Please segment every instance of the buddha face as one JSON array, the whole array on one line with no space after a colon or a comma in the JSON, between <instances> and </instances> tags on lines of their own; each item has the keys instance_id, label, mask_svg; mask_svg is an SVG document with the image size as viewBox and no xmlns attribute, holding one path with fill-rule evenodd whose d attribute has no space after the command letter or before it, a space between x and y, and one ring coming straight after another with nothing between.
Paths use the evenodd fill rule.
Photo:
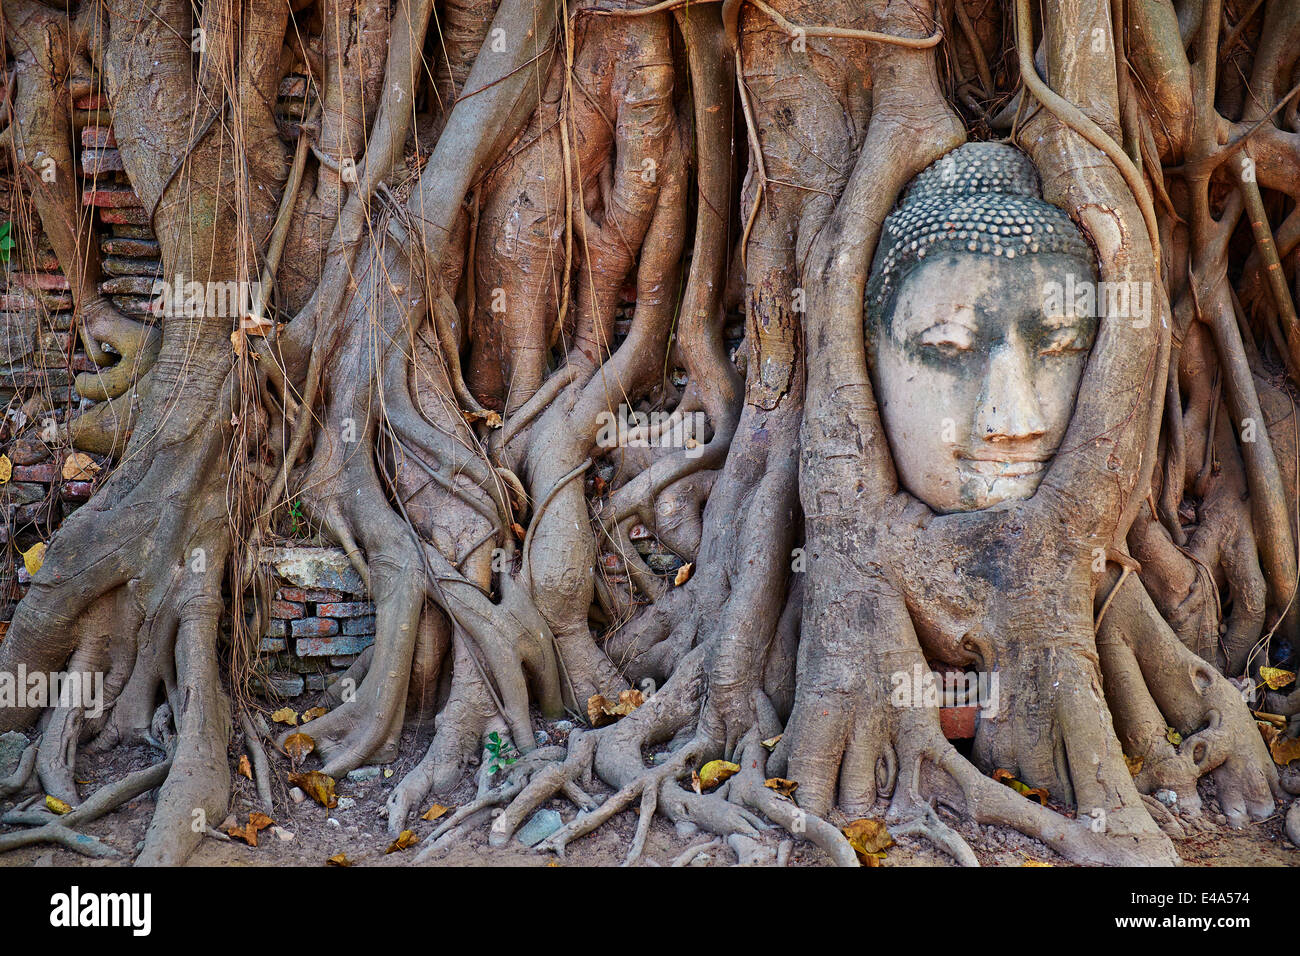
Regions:
<instances>
[{"instance_id":1,"label":"buddha face","mask_svg":"<svg viewBox=\"0 0 1300 956\"><path fill-rule=\"evenodd\" d=\"M883 422L903 487L939 513L971 511L1033 496L1066 431L1097 324L1093 315L1051 314L1044 307L1049 283L1091 283L1093 278L1090 264L1068 255L1046 254L1007 258L963 253L942 253L912 269L897 292L893 310L871 331L869 350Z\"/></svg>"}]
</instances>

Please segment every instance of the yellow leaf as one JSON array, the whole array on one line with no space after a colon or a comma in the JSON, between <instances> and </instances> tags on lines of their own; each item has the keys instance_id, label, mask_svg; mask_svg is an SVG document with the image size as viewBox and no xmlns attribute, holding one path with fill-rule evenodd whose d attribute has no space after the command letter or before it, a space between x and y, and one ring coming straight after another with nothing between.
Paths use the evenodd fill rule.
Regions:
<instances>
[{"instance_id":1,"label":"yellow leaf","mask_svg":"<svg viewBox=\"0 0 1300 956\"><path fill-rule=\"evenodd\" d=\"M1178 746L1183 742L1182 736L1173 727L1167 727L1166 738L1171 745Z\"/></svg>"},{"instance_id":2,"label":"yellow leaf","mask_svg":"<svg viewBox=\"0 0 1300 956\"><path fill-rule=\"evenodd\" d=\"M51 795L45 795L45 805L50 811L58 815L63 815L71 812L72 808L69 804Z\"/></svg>"},{"instance_id":3,"label":"yellow leaf","mask_svg":"<svg viewBox=\"0 0 1300 956\"><path fill-rule=\"evenodd\" d=\"M23 553L24 565L29 575L35 575L39 570L43 564L46 551L46 544L43 542L38 542L27 551Z\"/></svg>"},{"instance_id":4,"label":"yellow leaf","mask_svg":"<svg viewBox=\"0 0 1300 956\"><path fill-rule=\"evenodd\" d=\"M449 812L450 808L439 804L435 803L422 815L421 819L427 821L435 821L444 815Z\"/></svg>"},{"instance_id":5,"label":"yellow leaf","mask_svg":"<svg viewBox=\"0 0 1300 956\"><path fill-rule=\"evenodd\" d=\"M783 734L779 734L771 738L762 741L761 745L769 750L773 750L782 738Z\"/></svg>"},{"instance_id":6,"label":"yellow leaf","mask_svg":"<svg viewBox=\"0 0 1300 956\"><path fill-rule=\"evenodd\" d=\"M884 858L886 849L896 844L883 821L870 818L862 818L851 822L841 829L861 862L867 866L879 866L879 860Z\"/></svg>"},{"instance_id":7,"label":"yellow leaf","mask_svg":"<svg viewBox=\"0 0 1300 956\"><path fill-rule=\"evenodd\" d=\"M7 455L0 455L0 484L4 484L8 482L12 475L12 471L13 467L12 462Z\"/></svg>"},{"instance_id":8,"label":"yellow leaf","mask_svg":"<svg viewBox=\"0 0 1300 956\"><path fill-rule=\"evenodd\" d=\"M311 721L327 714L328 710L323 707L315 707L304 711L301 715L301 720L304 725Z\"/></svg>"},{"instance_id":9,"label":"yellow leaf","mask_svg":"<svg viewBox=\"0 0 1300 956\"><path fill-rule=\"evenodd\" d=\"M1260 668L1260 676L1269 689L1276 691L1294 682L1296 676L1294 672L1278 668L1264 666Z\"/></svg>"},{"instance_id":10,"label":"yellow leaf","mask_svg":"<svg viewBox=\"0 0 1300 956\"><path fill-rule=\"evenodd\" d=\"M1124 759L1131 776L1135 777L1141 772L1143 764L1143 757L1130 757L1125 753Z\"/></svg>"},{"instance_id":11,"label":"yellow leaf","mask_svg":"<svg viewBox=\"0 0 1300 956\"><path fill-rule=\"evenodd\" d=\"M682 586L691 578L693 571L693 563L686 563L678 569L674 579L674 586Z\"/></svg>"},{"instance_id":12,"label":"yellow leaf","mask_svg":"<svg viewBox=\"0 0 1300 956\"><path fill-rule=\"evenodd\" d=\"M764 786L777 792L780 796L793 799L793 795L798 786L798 782L791 780L777 777L765 780Z\"/></svg>"},{"instance_id":13,"label":"yellow leaf","mask_svg":"<svg viewBox=\"0 0 1300 956\"><path fill-rule=\"evenodd\" d=\"M330 866L345 867L349 867L353 865L352 863L344 853L339 853L327 859L326 864Z\"/></svg>"},{"instance_id":14,"label":"yellow leaf","mask_svg":"<svg viewBox=\"0 0 1300 956\"><path fill-rule=\"evenodd\" d=\"M62 469L62 476L64 480L91 480L97 472L101 470L99 465L89 455L82 452L74 452L65 459Z\"/></svg>"},{"instance_id":15,"label":"yellow leaf","mask_svg":"<svg viewBox=\"0 0 1300 956\"><path fill-rule=\"evenodd\" d=\"M298 722L298 713L291 708L285 707L274 712L271 718L273 722L281 723L291 726L297 726Z\"/></svg>"},{"instance_id":16,"label":"yellow leaf","mask_svg":"<svg viewBox=\"0 0 1300 956\"><path fill-rule=\"evenodd\" d=\"M285 739L284 748L295 766L315 750L315 743L312 737L304 733L299 732L291 735Z\"/></svg>"},{"instance_id":17,"label":"yellow leaf","mask_svg":"<svg viewBox=\"0 0 1300 956\"><path fill-rule=\"evenodd\" d=\"M1285 729L1287 722L1287 718L1281 715L1258 711L1253 711L1253 715L1260 721L1268 722L1279 729Z\"/></svg>"},{"instance_id":18,"label":"yellow leaf","mask_svg":"<svg viewBox=\"0 0 1300 956\"><path fill-rule=\"evenodd\" d=\"M237 329L231 333L230 338L233 349L237 356L242 357L245 355L245 339L243 331Z\"/></svg>"},{"instance_id":19,"label":"yellow leaf","mask_svg":"<svg viewBox=\"0 0 1300 956\"><path fill-rule=\"evenodd\" d=\"M1283 738L1279 736L1273 742L1270 747L1270 752L1276 764L1285 766L1300 758L1300 739L1292 738Z\"/></svg>"},{"instance_id":20,"label":"yellow leaf","mask_svg":"<svg viewBox=\"0 0 1300 956\"><path fill-rule=\"evenodd\" d=\"M290 784L298 787L327 809L337 806L337 798L334 791L335 785L334 778L319 771L311 771L307 773L291 773L288 778Z\"/></svg>"},{"instance_id":21,"label":"yellow leaf","mask_svg":"<svg viewBox=\"0 0 1300 956\"><path fill-rule=\"evenodd\" d=\"M404 850L416 844L418 839L414 831L408 829L402 831L398 837L385 851L385 855Z\"/></svg>"},{"instance_id":22,"label":"yellow leaf","mask_svg":"<svg viewBox=\"0 0 1300 956\"><path fill-rule=\"evenodd\" d=\"M240 775L252 780L253 776L249 759L247 755L241 754L238 763L238 771Z\"/></svg>"},{"instance_id":23,"label":"yellow leaf","mask_svg":"<svg viewBox=\"0 0 1300 956\"><path fill-rule=\"evenodd\" d=\"M1054 866L1053 864L1026 857L1021 865L1023 867L1050 867Z\"/></svg>"},{"instance_id":24,"label":"yellow leaf","mask_svg":"<svg viewBox=\"0 0 1300 956\"><path fill-rule=\"evenodd\" d=\"M993 771L992 778L1010 787L1027 798L1037 798L1041 805L1046 806L1049 795L1044 788L1031 788L1026 784L1013 776L1010 771L1000 768Z\"/></svg>"},{"instance_id":25,"label":"yellow leaf","mask_svg":"<svg viewBox=\"0 0 1300 956\"><path fill-rule=\"evenodd\" d=\"M700 769L699 774L700 783L703 790L712 790L740 771L740 766L732 762L721 760L715 760L707 763Z\"/></svg>"}]
</instances>

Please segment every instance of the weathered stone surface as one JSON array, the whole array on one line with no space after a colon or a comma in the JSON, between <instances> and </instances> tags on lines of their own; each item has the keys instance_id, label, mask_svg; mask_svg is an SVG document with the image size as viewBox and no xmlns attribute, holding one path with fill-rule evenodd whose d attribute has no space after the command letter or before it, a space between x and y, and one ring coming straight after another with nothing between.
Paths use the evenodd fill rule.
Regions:
<instances>
[{"instance_id":1,"label":"weathered stone surface","mask_svg":"<svg viewBox=\"0 0 1300 956\"><path fill-rule=\"evenodd\" d=\"M341 550L321 547L288 547L269 549L267 559L279 576L294 585L305 588L322 588L342 591L348 594L363 594L365 590L359 575L349 562Z\"/></svg>"},{"instance_id":2,"label":"weathered stone surface","mask_svg":"<svg viewBox=\"0 0 1300 956\"><path fill-rule=\"evenodd\" d=\"M563 820L560 814L556 811L548 809L540 809L519 829L517 837L520 843L531 848L556 832L563 826Z\"/></svg>"},{"instance_id":3,"label":"weathered stone surface","mask_svg":"<svg viewBox=\"0 0 1300 956\"><path fill-rule=\"evenodd\" d=\"M28 744L27 738L21 733L11 731L0 735L0 778L7 777L16 770L22 755Z\"/></svg>"},{"instance_id":4,"label":"weathered stone surface","mask_svg":"<svg viewBox=\"0 0 1300 956\"><path fill-rule=\"evenodd\" d=\"M278 695L291 697L300 695L304 690L305 682L302 676L294 674L273 674L255 680L263 689Z\"/></svg>"}]
</instances>

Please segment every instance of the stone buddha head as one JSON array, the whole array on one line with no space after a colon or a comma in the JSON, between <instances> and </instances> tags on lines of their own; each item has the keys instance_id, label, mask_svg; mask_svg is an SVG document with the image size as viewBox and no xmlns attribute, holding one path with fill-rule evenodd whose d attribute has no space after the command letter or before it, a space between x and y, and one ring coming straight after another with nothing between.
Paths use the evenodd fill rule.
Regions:
<instances>
[{"instance_id":1,"label":"stone buddha head","mask_svg":"<svg viewBox=\"0 0 1300 956\"><path fill-rule=\"evenodd\" d=\"M1060 306L1061 297L1047 290L1096 282L1094 253L1067 214L1041 198L1036 171L1028 157L1010 145L972 142L949 153L917 176L884 224L866 292L866 339L875 392L900 480L905 489L939 513L970 511L1033 496L1065 433L1097 326L1095 314Z\"/></svg>"}]
</instances>

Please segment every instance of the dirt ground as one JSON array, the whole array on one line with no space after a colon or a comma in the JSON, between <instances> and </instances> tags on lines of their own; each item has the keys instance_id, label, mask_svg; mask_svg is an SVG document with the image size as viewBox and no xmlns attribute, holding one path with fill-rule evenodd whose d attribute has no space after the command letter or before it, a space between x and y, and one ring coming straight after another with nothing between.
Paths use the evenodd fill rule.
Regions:
<instances>
[{"instance_id":1,"label":"dirt ground","mask_svg":"<svg viewBox=\"0 0 1300 956\"><path fill-rule=\"evenodd\" d=\"M344 853L353 866L411 866L420 846L391 853L383 807L386 795L423 754L429 734L408 729L403 738L402 757L367 780L341 779L335 793L354 802L329 810L310 800L294 804L287 785L288 759L272 753L275 796L274 827L261 831L256 849L236 840L205 839L189 862L196 866L320 866L337 854ZM500 848L489 847L487 827L481 825L427 866L616 866L622 864L638 823L635 806L570 846L563 858L535 851L514 840ZM1268 819L1239 832L1217 822L1209 812L1175 845L1186 866L1290 866L1300 864L1300 853L1283 834L1284 807ZM121 852L115 859L91 860L59 847L35 846L0 855L0 866L118 866L128 864L142 840L153 811L153 794L147 794L83 829ZM1070 865L1047 847L1008 829L964 824L949 818L985 866ZM159 751L139 747L83 756L77 768L83 796L133 770L142 768L159 759ZM711 841L706 834L681 832L661 817L652 822L644 865L669 865L691 847ZM951 866L953 860L924 839L904 838L888 851L882 866ZM234 814L242 824L257 807L253 781L235 776ZM468 772L456 791L427 799L421 810L436 802L455 809L475 796L475 780ZM720 842L696 855L691 866L730 866L737 861L736 853ZM789 866L824 866L826 855L809 843L795 841L790 849ZM547 804L569 822L578 811L572 804L559 798ZM762 833L762 842L774 849L790 837L775 827ZM409 824L421 841L439 825L416 819ZM243 751L239 734L231 748L232 766ZM1212 807L1210 784L1202 782L1202 797ZM14 807L14 800L0 801L0 815ZM564 735L544 724L557 743ZM609 794L598 789L592 795L599 798ZM13 829L0 824L0 834Z\"/></svg>"}]
</instances>

